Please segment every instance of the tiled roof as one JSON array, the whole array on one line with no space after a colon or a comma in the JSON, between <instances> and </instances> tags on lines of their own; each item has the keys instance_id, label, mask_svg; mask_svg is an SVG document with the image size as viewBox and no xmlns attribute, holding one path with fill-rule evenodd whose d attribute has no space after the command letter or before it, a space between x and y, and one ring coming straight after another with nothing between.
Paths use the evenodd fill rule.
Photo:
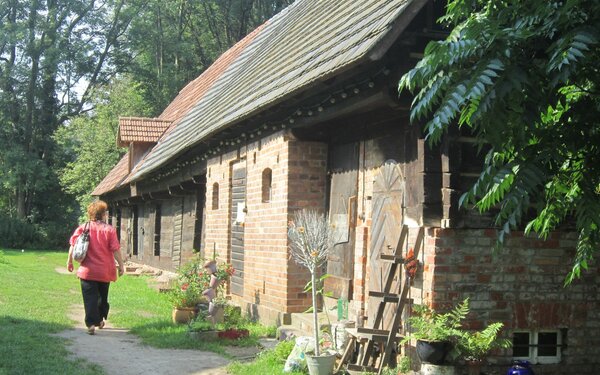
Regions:
<instances>
[{"instance_id":1,"label":"tiled roof","mask_svg":"<svg viewBox=\"0 0 600 375\"><path fill-rule=\"evenodd\" d=\"M172 121L159 118L122 117L119 120L119 127L117 141L120 146L126 146L132 142L144 142L155 143L169 126L171 125Z\"/></svg>"},{"instance_id":2,"label":"tiled roof","mask_svg":"<svg viewBox=\"0 0 600 375\"><path fill-rule=\"evenodd\" d=\"M124 145L131 141L150 142L157 142L161 136L165 136L174 129L182 118L197 101L201 99L206 92L225 70L239 55L245 46L251 42L265 25L259 27L224 53L204 72L197 78L186 85L157 119L135 118L121 118L119 127L118 144ZM127 177L129 173L127 162L123 163L124 159L128 160L128 152L123 159L113 168L105 178L95 189L92 194L96 196L107 193L128 182ZM154 129L146 133L141 127L146 125ZM158 125L169 127L161 130L157 137L153 138L158 132ZM143 165L144 159L138 163L138 167ZM123 126L128 130L123 130Z\"/></svg>"},{"instance_id":3,"label":"tiled roof","mask_svg":"<svg viewBox=\"0 0 600 375\"><path fill-rule=\"evenodd\" d=\"M122 182L129 174L129 153L126 153L121 159L96 187L91 194L93 196L99 196L113 190L118 187Z\"/></svg>"},{"instance_id":4,"label":"tiled roof","mask_svg":"<svg viewBox=\"0 0 600 375\"><path fill-rule=\"evenodd\" d=\"M207 69L198 77L183 88L178 95L167 107L158 118L167 119L175 121L180 120L189 110L194 105L198 102L232 62L239 56L242 51L258 34L264 28L263 24L256 29L241 40L224 53Z\"/></svg>"},{"instance_id":5,"label":"tiled roof","mask_svg":"<svg viewBox=\"0 0 600 375\"><path fill-rule=\"evenodd\" d=\"M172 124L159 141L159 146L163 139L168 138L169 134L179 125L184 116L193 106L197 102L202 99L205 94L242 52L254 39L261 31L265 25L264 23L233 46L222 55L204 72L197 78L181 90L179 94L175 99L163 112L160 117L163 118L175 118ZM160 147L156 146L136 166L128 178L122 183L128 183L131 177L135 175L138 170L143 167L146 160L152 157L154 150Z\"/></svg>"},{"instance_id":6,"label":"tiled roof","mask_svg":"<svg viewBox=\"0 0 600 375\"><path fill-rule=\"evenodd\" d=\"M260 110L270 107L283 99L297 94L314 82L342 71L368 58L370 51L374 50L394 25L395 21L407 5L416 0L298 0L271 19L257 37L251 42L183 118L177 127L168 133L148 156L143 164L128 179L133 181L163 165L186 150L217 132L228 127Z\"/></svg>"}]
</instances>

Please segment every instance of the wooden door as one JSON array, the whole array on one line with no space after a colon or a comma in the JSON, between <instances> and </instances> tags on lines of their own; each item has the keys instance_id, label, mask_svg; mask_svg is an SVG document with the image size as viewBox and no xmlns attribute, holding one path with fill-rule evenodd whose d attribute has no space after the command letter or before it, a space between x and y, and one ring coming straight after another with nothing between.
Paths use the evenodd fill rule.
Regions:
<instances>
[{"instance_id":1,"label":"wooden door","mask_svg":"<svg viewBox=\"0 0 600 375\"><path fill-rule=\"evenodd\" d=\"M404 178L398 163L393 160L388 160L382 166L374 179L373 192L371 237L369 259L369 291L382 292L386 282L391 264L379 261L380 254L393 254L401 233L404 189ZM391 325L396 304L388 303L383 318L383 329L388 329ZM374 298L369 298L368 309L368 322L371 327L377 310L379 300ZM398 294L400 285L397 274L390 292Z\"/></svg>"},{"instance_id":2,"label":"wooden door","mask_svg":"<svg viewBox=\"0 0 600 375\"><path fill-rule=\"evenodd\" d=\"M231 214L230 227L231 239L230 250L230 255L231 263L235 270L234 274L231 278L230 290L232 294L243 296L244 266L244 226L246 210L246 161L243 160L232 166L231 204L230 210Z\"/></svg>"},{"instance_id":3,"label":"wooden door","mask_svg":"<svg viewBox=\"0 0 600 375\"><path fill-rule=\"evenodd\" d=\"M330 276L325 281L325 291L331 293L333 297L349 299L352 295L352 289L354 273L354 244L357 209L359 150L359 143L331 146L329 158L330 187L329 204L329 218L335 229L334 237L336 243L329 253L327 261L327 272Z\"/></svg>"}]
</instances>

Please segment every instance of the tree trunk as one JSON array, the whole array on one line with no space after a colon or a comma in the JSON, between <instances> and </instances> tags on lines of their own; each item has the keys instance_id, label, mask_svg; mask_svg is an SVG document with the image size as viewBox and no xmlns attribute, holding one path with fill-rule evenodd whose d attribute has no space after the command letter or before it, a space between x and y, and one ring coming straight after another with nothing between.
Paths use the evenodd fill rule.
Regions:
<instances>
[{"instance_id":1,"label":"tree trunk","mask_svg":"<svg viewBox=\"0 0 600 375\"><path fill-rule=\"evenodd\" d=\"M315 349L315 355L318 356L320 355L319 342L319 330L318 319L317 300L317 296L316 287L317 289L316 281L317 283L316 276L316 270L311 270L312 294L312 305L313 309L314 327Z\"/></svg>"}]
</instances>

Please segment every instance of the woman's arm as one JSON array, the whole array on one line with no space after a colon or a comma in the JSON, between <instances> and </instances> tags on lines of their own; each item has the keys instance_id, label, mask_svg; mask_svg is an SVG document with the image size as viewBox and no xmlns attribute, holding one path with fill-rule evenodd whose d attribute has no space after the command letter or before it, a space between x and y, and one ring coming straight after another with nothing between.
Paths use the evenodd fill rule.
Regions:
<instances>
[{"instance_id":1,"label":"woman's arm","mask_svg":"<svg viewBox=\"0 0 600 375\"><path fill-rule=\"evenodd\" d=\"M119 276L122 276L124 273L124 266L122 258L122 255L120 250L118 250L114 252L114 257L115 259L118 263L118 272Z\"/></svg>"},{"instance_id":2,"label":"woman's arm","mask_svg":"<svg viewBox=\"0 0 600 375\"><path fill-rule=\"evenodd\" d=\"M74 268L73 263L73 256L72 254L73 250L73 246L70 246L68 254L67 264L67 268L69 272L72 272Z\"/></svg>"}]
</instances>

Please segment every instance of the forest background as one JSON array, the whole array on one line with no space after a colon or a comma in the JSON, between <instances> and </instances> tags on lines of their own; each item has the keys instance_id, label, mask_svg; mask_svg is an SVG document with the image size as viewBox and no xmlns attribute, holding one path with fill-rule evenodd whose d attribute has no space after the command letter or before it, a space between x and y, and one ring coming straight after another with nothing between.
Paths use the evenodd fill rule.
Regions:
<instances>
[{"instance_id":1,"label":"forest background","mask_svg":"<svg viewBox=\"0 0 600 375\"><path fill-rule=\"evenodd\" d=\"M89 194L126 151L116 145L119 116L155 117L159 115L185 85L206 70L217 57L259 25L290 4L291 0L34 0L0 0L0 246L16 248L65 248L69 234L85 212L85 208L92 198Z\"/></svg>"}]
</instances>

